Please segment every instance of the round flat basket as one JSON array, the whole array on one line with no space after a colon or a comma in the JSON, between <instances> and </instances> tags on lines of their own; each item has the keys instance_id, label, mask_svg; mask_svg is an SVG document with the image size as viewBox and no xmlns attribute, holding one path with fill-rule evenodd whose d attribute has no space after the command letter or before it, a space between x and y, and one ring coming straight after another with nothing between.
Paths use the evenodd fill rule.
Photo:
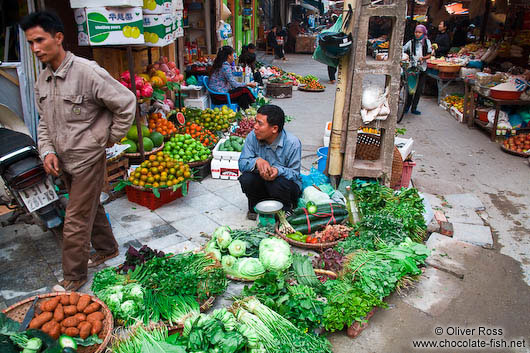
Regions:
<instances>
[{"instance_id":1,"label":"round flat basket","mask_svg":"<svg viewBox=\"0 0 530 353\"><path fill-rule=\"evenodd\" d=\"M206 164L212 160L213 156L210 156L208 159L200 161L187 163L189 166L190 167L198 167L202 166Z\"/></svg>"},{"instance_id":2,"label":"round flat basket","mask_svg":"<svg viewBox=\"0 0 530 353\"><path fill-rule=\"evenodd\" d=\"M302 248L314 250L320 250L322 251L326 249L331 248L338 244L338 241L325 243L320 243L312 244L301 242L296 241L287 237L280 233L278 228L278 224L276 224L275 229L276 234L281 238L286 241L290 244L297 247Z\"/></svg>"},{"instance_id":3,"label":"round flat basket","mask_svg":"<svg viewBox=\"0 0 530 353\"><path fill-rule=\"evenodd\" d=\"M360 133L358 134L356 151L355 155L356 159L369 160L376 160L380 158L380 136L372 134ZM397 147L394 146L393 160L392 165L392 171L390 183L390 187L394 187L399 185L401 180L403 165L403 161L400 153Z\"/></svg>"},{"instance_id":4,"label":"round flat basket","mask_svg":"<svg viewBox=\"0 0 530 353\"><path fill-rule=\"evenodd\" d=\"M241 282L254 282L254 280L245 279L232 276L227 274L226 277L231 280Z\"/></svg>"},{"instance_id":5,"label":"round flat basket","mask_svg":"<svg viewBox=\"0 0 530 353\"><path fill-rule=\"evenodd\" d=\"M530 153L519 152L511 150L505 147L501 144L500 146L501 150L505 152L506 153L521 157L527 158L530 157Z\"/></svg>"},{"instance_id":6,"label":"round flat basket","mask_svg":"<svg viewBox=\"0 0 530 353\"><path fill-rule=\"evenodd\" d=\"M162 143L162 145L148 152L145 152L144 155L147 156L154 154L158 152L162 151L163 147L164 147L164 143ZM130 158L137 158L141 157L141 154L139 153L125 153L125 157L126 156Z\"/></svg>"},{"instance_id":7,"label":"round flat basket","mask_svg":"<svg viewBox=\"0 0 530 353\"><path fill-rule=\"evenodd\" d=\"M310 89L305 87L307 86L300 86L299 89L300 91L311 92L324 92L325 90L325 88L319 89Z\"/></svg>"},{"instance_id":8,"label":"round flat basket","mask_svg":"<svg viewBox=\"0 0 530 353\"><path fill-rule=\"evenodd\" d=\"M104 352L110 340L114 326L113 316L106 304L94 296L91 295L91 300L100 304L101 306L101 310L105 317L103 321L103 328L97 336L104 341L102 343L89 346L80 346L76 349L78 353L99 353ZM71 292L55 292L53 293L42 294L28 298L13 305L2 311L6 316L18 322L22 322L27 312L30 308L35 298L38 298L37 305L46 300L58 296L71 294ZM79 293L81 296L87 293Z\"/></svg>"}]
</instances>

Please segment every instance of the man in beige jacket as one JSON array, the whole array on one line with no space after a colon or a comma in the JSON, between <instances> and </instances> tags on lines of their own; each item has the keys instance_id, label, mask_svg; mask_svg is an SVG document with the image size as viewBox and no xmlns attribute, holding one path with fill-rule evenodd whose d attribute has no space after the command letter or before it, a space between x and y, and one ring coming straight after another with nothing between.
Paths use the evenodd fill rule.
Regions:
<instances>
[{"instance_id":1,"label":"man in beige jacket","mask_svg":"<svg viewBox=\"0 0 530 353\"><path fill-rule=\"evenodd\" d=\"M77 291L87 280L87 268L96 266L109 259L118 255L118 246L104 210L99 201L104 179L106 157L104 148L111 146L125 136L133 121L136 108L136 99L133 93L113 78L103 69L94 62L76 56L63 49L64 26L56 14L44 11L30 14L20 22L33 52L47 67L40 75L35 86L37 105L40 117L38 132L38 144L47 174L61 177L70 193L64 225L62 245L62 262L64 279L53 290ZM97 251L90 256L90 244Z\"/></svg>"}]
</instances>

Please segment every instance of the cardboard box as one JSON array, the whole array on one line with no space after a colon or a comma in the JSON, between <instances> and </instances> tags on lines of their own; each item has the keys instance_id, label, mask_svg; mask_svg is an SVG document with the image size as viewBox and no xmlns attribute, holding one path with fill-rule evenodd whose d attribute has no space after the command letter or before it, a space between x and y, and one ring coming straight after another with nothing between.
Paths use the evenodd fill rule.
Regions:
<instances>
[{"instance_id":1,"label":"cardboard box","mask_svg":"<svg viewBox=\"0 0 530 353\"><path fill-rule=\"evenodd\" d=\"M74 10L75 21L78 29L78 45L83 46L119 45L126 44L144 44L144 32L142 11L140 7L96 7L94 8L80 8Z\"/></svg>"},{"instance_id":2,"label":"cardboard box","mask_svg":"<svg viewBox=\"0 0 530 353\"><path fill-rule=\"evenodd\" d=\"M182 10L184 9L183 4L183 0L173 0L173 10Z\"/></svg>"},{"instance_id":3,"label":"cardboard box","mask_svg":"<svg viewBox=\"0 0 530 353\"><path fill-rule=\"evenodd\" d=\"M150 15L159 14L171 14L173 10L173 0L146 0L144 1L143 12L145 14L152 14Z\"/></svg>"},{"instance_id":4,"label":"cardboard box","mask_svg":"<svg viewBox=\"0 0 530 353\"><path fill-rule=\"evenodd\" d=\"M143 7L143 0L70 0L70 5L72 9L78 8L95 7L103 7L107 6L116 7L122 6L129 7Z\"/></svg>"},{"instance_id":5,"label":"cardboard box","mask_svg":"<svg viewBox=\"0 0 530 353\"><path fill-rule=\"evenodd\" d=\"M183 11L174 11L173 35L175 40L176 39L184 36L183 19Z\"/></svg>"},{"instance_id":6,"label":"cardboard box","mask_svg":"<svg viewBox=\"0 0 530 353\"><path fill-rule=\"evenodd\" d=\"M145 43L147 46L160 47L165 46L173 42L174 42L173 27L174 29L174 18L173 14L169 14L149 15L144 14L143 18Z\"/></svg>"}]
</instances>

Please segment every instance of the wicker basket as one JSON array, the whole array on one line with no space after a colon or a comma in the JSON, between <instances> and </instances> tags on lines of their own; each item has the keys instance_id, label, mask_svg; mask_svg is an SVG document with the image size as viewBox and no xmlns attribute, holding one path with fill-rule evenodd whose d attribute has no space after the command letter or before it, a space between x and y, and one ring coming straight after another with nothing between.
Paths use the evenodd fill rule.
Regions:
<instances>
[{"instance_id":1,"label":"wicker basket","mask_svg":"<svg viewBox=\"0 0 530 353\"><path fill-rule=\"evenodd\" d=\"M144 156L148 156L152 154L154 154L162 150L164 146L164 143L162 143L162 145L148 152L144 152ZM141 154L139 153L125 153L125 157L126 156L129 158L137 158L141 157Z\"/></svg>"},{"instance_id":2,"label":"wicker basket","mask_svg":"<svg viewBox=\"0 0 530 353\"><path fill-rule=\"evenodd\" d=\"M105 318L103 322L103 327L98 336L104 341L100 344L96 344L91 346L79 346L77 350L78 353L99 353L104 352L111 338L111 336L114 326L113 317L111 312L104 302L103 302L94 296L91 296L91 300L100 304ZM54 292L30 297L13 305L2 311L8 317L18 322L22 322L27 312L30 308L34 300L38 297L37 305L43 301L47 300L47 299L62 295L68 295L72 292ZM79 294L83 295L86 293L81 293Z\"/></svg>"},{"instance_id":3,"label":"wicker basket","mask_svg":"<svg viewBox=\"0 0 530 353\"><path fill-rule=\"evenodd\" d=\"M190 168L199 167L204 165L210 162L213 158L213 156L210 156L208 159L200 161L192 162L186 164L188 164Z\"/></svg>"},{"instance_id":4,"label":"wicker basket","mask_svg":"<svg viewBox=\"0 0 530 353\"><path fill-rule=\"evenodd\" d=\"M320 243L310 244L312 243L299 242L289 238L280 233L278 227L278 222L275 227L275 231L277 236L286 241L290 244L297 247L302 248L313 250L317 250L322 251L333 247L338 244L339 241L324 243Z\"/></svg>"},{"instance_id":5,"label":"wicker basket","mask_svg":"<svg viewBox=\"0 0 530 353\"><path fill-rule=\"evenodd\" d=\"M356 152L355 155L356 159L369 160L378 160L380 157L380 136L372 134L358 133ZM400 153L397 147L394 146L393 160L392 165L392 172L390 182L390 188L399 185L402 173L403 161Z\"/></svg>"}]
</instances>

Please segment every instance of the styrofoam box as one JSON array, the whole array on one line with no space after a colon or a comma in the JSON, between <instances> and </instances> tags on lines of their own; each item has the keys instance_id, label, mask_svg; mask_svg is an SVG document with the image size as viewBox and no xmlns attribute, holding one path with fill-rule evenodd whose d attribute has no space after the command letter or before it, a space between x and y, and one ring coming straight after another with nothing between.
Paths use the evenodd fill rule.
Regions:
<instances>
[{"instance_id":1,"label":"styrofoam box","mask_svg":"<svg viewBox=\"0 0 530 353\"><path fill-rule=\"evenodd\" d=\"M398 149L401 155L403 160L405 160L412 151L413 144L414 140L411 138L405 138L395 137L394 142L395 145Z\"/></svg>"},{"instance_id":2,"label":"styrofoam box","mask_svg":"<svg viewBox=\"0 0 530 353\"><path fill-rule=\"evenodd\" d=\"M213 156L214 159L233 160L239 160L241 153L242 152L221 151L219 149L220 145L225 142L228 138L222 138L215 147L212 152Z\"/></svg>"},{"instance_id":3,"label":"styrofoam box","mask_svg":"<svg viewBox=\"0 0 530 353\"><path fill-rule=\"evenodd\" d=\"M323 146L325 147L329 147L330 139L330 137L328 136L323 136Z\"/></svg>"},{"instance_id":4,"label":"styrofoam box","mask_svg":"<svg viewBox=\"0 0 530 353\"><path fill-rule=\"evenodd\" d=\"M193 98L195 99L188 98L184 99L184 105L187 107L194 107L199 108L203 110L208 108L210 105L209 101L209 97L210 96L206 95L205 96L198 98Z\"/></svg>"},{"instance_id":5,"label":"styrofoam box","mask_svg":"<svg viewBox=\"0 0 530 353\"><path fill-rule=\"evenodd\" d=\"M460 112L457 108L453 107L451 107L451 114L455 119L456 120L461 123L463 122L463 113Z\"/></svg>"},{"instance_id":6,"label":"styrofoam box","mask_svg":"<svg viewBox=\"0 0 530 353\"><path fill-rule=\"evenodd\" d=\"M114 7L122 6L133 7L143 7L143 0L70 0L70 4L71 8L99 7L109 6Z\"/></svg>"},{"instance_id":7,"label":"styrofoam box","mask_svg":"<svg viewBox=\"0 0 530 353\"><path fill-rule=\"evenodd\" d=\"M217 159L213 158L211 162L211 174L212 178L217 179L233 180L237 180L241 173L239 170L238 162L237 160L221 159Z\"/></svg>"}]
</instances>

